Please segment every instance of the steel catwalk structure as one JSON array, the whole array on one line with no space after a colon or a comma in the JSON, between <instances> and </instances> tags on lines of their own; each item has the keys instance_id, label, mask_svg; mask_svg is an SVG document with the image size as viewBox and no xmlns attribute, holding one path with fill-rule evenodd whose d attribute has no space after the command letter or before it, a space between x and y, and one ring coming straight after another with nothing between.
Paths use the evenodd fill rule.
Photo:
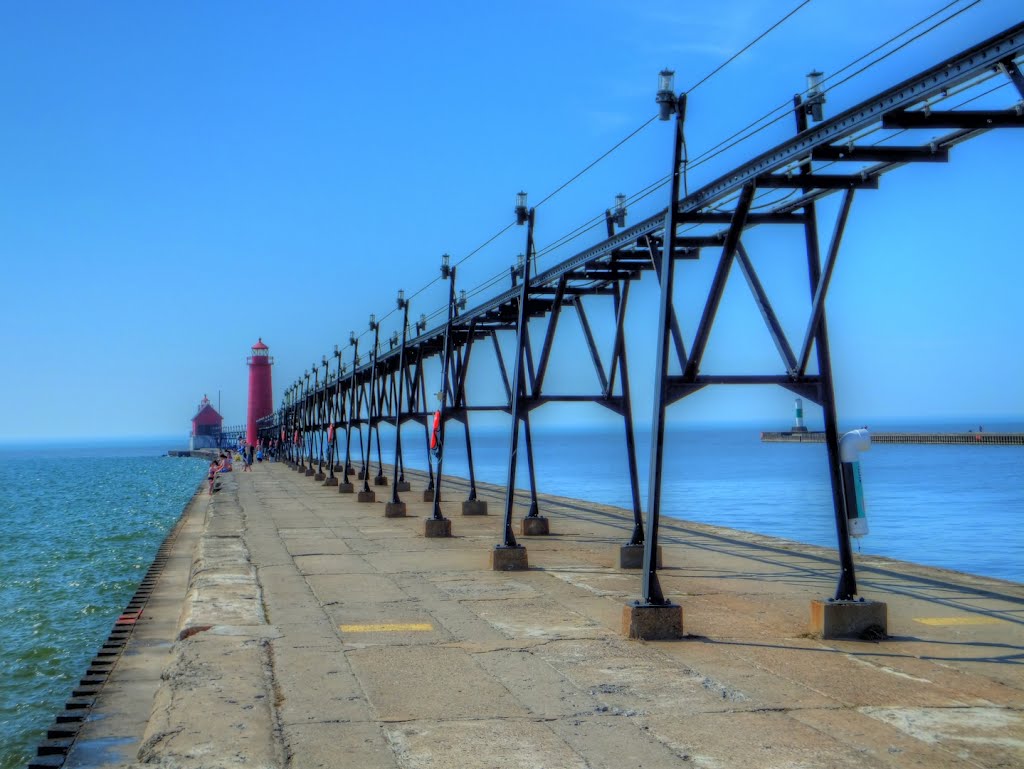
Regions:
<instances>
[{"instance_id":1,"label":"steel catwalk structure","mask_svg":"<svg viewBox=\"0 0 1024 769\"><path fill-rule=\"evenodd\" d=\"M382 422L395 426L395 480L403 481L402 423L423 424L434 519L439 519L445 428L451 420L464 424L470 475L470 501L476 498L470 423L472 412L497 411L512 415L505 504L496 549L520 547L511 526L521 439L529 472L530 518L539 518L530 413L552 402L599 404L623 418L633 519L628 545L644 546L640 605L667 605L658 581L657 553L667 408L708 385L779 385L822 407L840 564L835 600L849 600L858 596L838 448L839 434L826 315L827 294L856 191L878 189L881 176L909 163L946 163L954 146L991 130L1024 127L1024 78L1018 65L1024 50L1024 24L1019 24L829 119L808 126L814 104L794 96L795 136L689 194L680 198L685 97L669 93L665 103L674 123L669 206L657 214L626 228L622 211L606 212L608 238L538 274L532 274L535 210L517 205L517 222L526 226L526 257L512 275L513 287L470 309L455 298L455 271L444 258L441 275L449 280L449 309L444 325L429 329L420 321L409 335L407 302L403 300L401 343L394 336L389 350L380 350L378 323L370 316L374 339L367 361L361 361L354 332L351 370L346 371L337 349L338 364L332 376L325 357L322 383L316 366L286 390L280 410L260 423L263 439L280 439L285 458L310 475L322 470L326 430L336 438L327 442L327 465L335 470L335 444L345 436L344 481L351 471L353 432L358 434L360 477L367 492L373 437L377 447L377 484L384 484L379 428ZM660 289L655 372L649 384L654 394L646 518L641 503L625 326L631 283L649 271L655 274ZM703 373L702 362L728 278L735 267L740 271L776 348L780 364L777 370L737 375ZM743 242L744 232L756 227L791 228L803 234L810 302L804 333L795 348L786 335ZM584 341L583 357L591 362L598 386L594 391L559 395L544 390L549 367L562 361L552 354L554 335L566 316L575 316ZM716 268L693 334L684 336L677 310L676 271L689 261L717 254ZM489 339L503 391L496 399L488 392L470 393L467 384L474 350ZM995 110L937 109L955 94L970 101L996 78L1010 86L1011 105ZM820 242L817 200L836 193L841 197L828 242ZM436 360L441 372L436 431L430 429L435 413L427 399L426 363ZM790 190L784 199L754 207L759 191ZM614 329L603 350L594 328ZM600 311L611 315L601 327L590 321ZM429 448L435 434L440 448L435 459Z\"/></svg>"}]
</instances>

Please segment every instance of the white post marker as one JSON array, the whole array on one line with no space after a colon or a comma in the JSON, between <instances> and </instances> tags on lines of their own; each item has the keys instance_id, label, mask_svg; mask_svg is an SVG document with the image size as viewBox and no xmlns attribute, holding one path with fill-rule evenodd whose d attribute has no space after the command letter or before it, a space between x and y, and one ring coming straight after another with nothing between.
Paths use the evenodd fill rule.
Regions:
<instances>
[{"instance_id":1,"label":"white post marker","mask_svg":"<svg viewBox=\"0 0 1024 769\"><path fill-rule=\"evenodd\" d=\"M870 449L871 443L870 434L867 429L858 429L846 433L840 438L839 445L844 497L846 501L849 535L857 539L869 533L864 502L859 461L859 453Z\"/></svg>"}]
</instances>

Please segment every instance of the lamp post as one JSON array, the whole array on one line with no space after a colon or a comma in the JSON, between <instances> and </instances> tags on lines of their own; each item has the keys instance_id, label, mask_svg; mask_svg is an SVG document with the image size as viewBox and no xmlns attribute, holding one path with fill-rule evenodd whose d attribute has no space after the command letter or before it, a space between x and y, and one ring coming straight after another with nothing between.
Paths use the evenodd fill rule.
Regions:
<instances>
[{"instance_id":1,"label":"lamp post","mask_svg":"<svg viewBox=\"0 0 1024 769\"><path fill-rule=\"evenodd\" d=\"M314 365L316 383L314 389L314 403L316 407L318 462L318 469L314 479L323 482L326 477L324 470L324 445L326 425L328 417L327 409L328 379L329 370L327 356L323 355L320 363ZM323 390L321 391L319 383L319 368L320 364L325 368Z\"/></svg>"},{"instance_id":2,"label":"lamp post","mask_svg":"<svg viewBox=\"0 0 1024 769\"><path fill-rule=\"evenodd\" d=\"M814 70L807 74L807 96L803 103L805 114L809 115L815 122L820 122L823 118L823 106L825 102L825 96L821 87L824 79L824 74L818 70Z\"/></svg>"},{"instance_id":3,"label":"lamp post","mask_svg":"<svg viewBox=\"0 0 1024 769\"><path fill-rule=\"evenodd\" d=\"M305 468L305 460L302 441L304 440L304 415L303 411L304 407L304 396L303 379L300 374L293 386L295 402L294 415L294 429L292 439L294 446L294 453L296 461L296 471L300 472L304 472Z\"/></svg>"},{"instance_id":4,"label":"lamp post","mask_svg":"<svg viewBox=\"0 0 1024 769\"><path fill-rule=\"evenodd\" d=\"M620 193L615 196L615 202L613 207L605 211L607 233L609 238L615 235L615 226L621 228L625 226L627 210L626 207L626 196Z\"/></svg>"},{"instance_id":5,"label":"lamp post","mask_svg":"<svg viewBox=\"0 0 1024 769\"><path fill-rule=\"evenodd\" d=\"M349 343L353 348L352 367L347 394L342 400L342 412L340 416L345 421L346 446L345 457L342 475L338 485L339 493L354 493L354 485L348 477L354 473L351 463L351 432L353 421L357 418L358 392L356 388L356 371L359 363L358 350L358 341L354 331L350 331ZM341 364L339 379L345 372L345 365ZM362 435L360 427L360 450L362 454Z\"/></svg>"},{"instance_id":6,"label":"lamp post","mask_svg":"<svg viewBox=\"0 0 1024 769\"><path fill-rule=\"evenodd\" d=\"M366 455L369 460L370 448L370 440L374 427L375 390L379 341L379 326L374 313L369 315L369 327L374 333L374 341L370 356L370 377L368 415L369 430ZM363 474L363 488L358 495L358 502L375 502L375 494L370 488L368 481L369 462L366 460ZM378 457L380 457L379 427L377 433ZM375 484L382 480L382 473L380 469Z\"/></svg>"},{"instance_id":7,"label":"lamp post","mask_svg":"<svg viewBox=\"0 0 1024 769\"><path fill-rule=\"evenodd\" d=\"M324 484L331 487L337 484L334 472L338 453L336 449L338 438L338 427L336 423L340 414L341 404L339 400L341 396L343 365L339 346L335 343L333 355L337 360L337 367L335 379L335 388L329 403L328 414L330 424L328 430L328 477Z\"/></svg>"},{"instance_id":8,"label":"lamp post","mask_svg":"<svg viewBox=\"0 0 1024 769\"><path fill-rule=\"evenodd\" d=\"M672 114L676 111L679 97L677 97L674 88L674 70L664 69L659 74L659 88L656 95L656 102L659 107L659 120L664 121L668 121Z\"/></svg>"},{"instance_id":9,"label":"lamp post","mask_svg":"<svg viewBox=\"0 0 1024 769\"><path fill-rule=\"evenodd\" d=\"M316 416L316 389L318 382L318 365L315 361L305 374L307 381L306 411L307 415L307 442L309 453L309 465L305 474L313 477L316 473L314 466L314 455L316 440L315 426ZM308 383L312 377L312 386Z\"/></svg>"},{"instance_id":10,"label":"lamp post","mask_svg":"<svg viewBox=\"0 0 1024 769\"><path fill-rule=\"evenodd\" d=\"M291 384L289 389L290 407L289 427L287 438L292 469L297 470L299 466L299 455L297 447L296 435L298 431L299 419L299 406L298 379Z\"/></svg>"},{"instance_id":11,"label":"lamp post","mask_svg":"<svg viewBox=\"0 0 1024 769\"><path fill-rule=\"evenodd\" d=\"M520 421L520 397L525 395L525 382L523 361L528 317L526 307L529 296L530 266L533 249L533 239L535 216L535 209L525 210L526 193L518 193L516 206L517 224L527 224L527 255L521 255L512 274L521 278L517 317L517 337L512 379L510 411L512 418L505 501L504 506L502 541L491 551L491 565L493 570L523 570L528 568L526 548L517 543L511 525L518 450Z\"/></svg>"},{"instance_id":12,"label":"lamp post","mask_svg":"<svg viewBox=\"0 0 1024 769\"><path fill-rule=\"evenodd\" d=\"M456 268L450 264L450 256L443 253L440 270L442 278L447 279L449 284L448 310L445 328L442 358L441 387L438 396L439 401L437 424L431 435L430 446L436 457L436 479L432 489L432 514L425 522L425 537L451 537L451 520L444 517L440 508L446 419L446 400L452 348L452 326L455 309L455 290Z\"/></svg>"},{"instance_id":13,"label":"lamp post","mask_svg":"<svg viewBox=\"0 0 1024 769\"><path fill-rule=\"evenodd\" d=\"M406 513L406 506L397 495L400 489L407 490L408 486L404 480L404 468L401 447L401 429L403 398L405 388L404 373L404 358L407 339L409 303L405 298L403 290L399 290L397 297L397 306L403 313L401 341L399 349L399 361L396 379L395 445L395 459L394 463L391 501L385 505L385 517L404 517ZM391 335L397 345L397 332Z\"/></svg>"},{"instance_id":14,"label":"lamp post","mask_svg":"<svg viewBox=\"0 0 1024 769\"><path fill-rule=\"evenodd\" d=\"M664 69L659 75L659 89L655 98L661 110L659 117L666 122L674 112L672 180L670 186L670 201L665 215L664 234L660 258L660 289L651 439L646 536L644 543L642 590L641 600L627 603L622 622L629 622L629 636L653 639L675 638L682 636L682 608L665 598L657 576L658 562L658 543L666 409L670 402L667 382L668 378L671 338L671 324L678 204L682 183L683 127L686 99L685 94L675 95L673 88L674 72Z\"/></svg>"}]
</instances>

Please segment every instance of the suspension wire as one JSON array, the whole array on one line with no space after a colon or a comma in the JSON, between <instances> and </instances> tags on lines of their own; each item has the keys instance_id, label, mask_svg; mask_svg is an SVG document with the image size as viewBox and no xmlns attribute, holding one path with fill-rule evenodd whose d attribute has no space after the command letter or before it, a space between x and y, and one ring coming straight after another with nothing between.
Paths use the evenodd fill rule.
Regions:
<instances>
[{"instance_id":1,"label":"suspension wire","mask_svg":"<svg viewBox=\"0 0 1024 769\"><path fill-rule=\"evenodd\" d=\"M691 93L701 85L709 80L744 53L811 2L811 0L805 0L763 32L756 38L707 75L684 92L687 94Z\"/></svg>"},{"instance_id":2,"label":"suspension wire","mask_svg":"<svg viewBox=\"0 0 1024 769\"><path fill-rule=\"evenodd\" d=\"M788 116L791 102L785 102L732 136L698 156L692 164L684 160L684 180L688 168L698 166L734 147ZM826 90L831 90L845 83L965 12L982 1L974 0L968 4L856 71L829 86ZM837 77L908 33L964 0L954 0L947 4L853 61L823 80L823 83ZM595 217L538 251L538 258L564 246L595 227L602 217ZM727 146L721 146L780 110L786 110L772 120ZM806 0L754 41L759 40L807 4L811 0ZM666 184L669 179L669 174L651 185L649 190L641 197L645 197ZM758 206L759 210L777 204L796 194L791 192L778 199ZM690 88L690 92L720 70L724 65ZM727 64L752 45L752 43L726 62ZM768 190L760 196L772 193Z\"/></svg>"},{"instance_id":3,"label":"suspension wire","mask_svg":"<svg viewBox=\"0 0 1024 769\"><path fill-rule=\"evenodd\" d=\"M695 166L707 161L743 142L772 125L787 117L791 108L791 101L788 100L720 142L706 150L693 160L692 165ZM964 0L954 0L946 5L905 29L838 70L822 80L823 84L837 77L921 25L926 23ZM971 4L957 11L885 55L839 82L831 84L825 91L831 90L837 86L862 73L875 64L909 44L919 39L963 12L978 4L981 0L974 0ZM744 136L741 135L764 121L769 121ZM784 112L780 115L775 116L780 110Z\"/></svg>"},{"instance_id":4,"label":"suspension wire","mask_svg":"<svg viewBox=\"0 0 1024 769\"><path fill-rule=\"evenodd\" d=\"M534 208L538 208L576 181L656 120L658 116L655 114L635 129L580 171L535 204ZM691 92L714 76L811 2L811 0L804 0L802 2L718 67L688 89L687 93ZM455 266L459 266L510 229L515 223L511 223L457 262ZM442 278L435 278L409 297L414 298ZM586 231L592 228L584 225Z\"/></svg>"},{"instance_id":5,"label":"suspension wire","mask_svg":"<svg viewBox=\"0 0 1024 769\"><path fill-rule=\"evenodd\" d=\"M787 101L747 125L724 140L706 150L691 162L687 161L688 168L696 167L739 145L787 116L792 102ZM825 93L846 83L965 12L980 4L981 0L973 0L969 4L957 10L844 78L829 85ZM954 0L890 38L822 80L822 84L832 80L913 30L964 0ZM535 208L548 201L574 182L656 120L656 114L639 126L608 150L536 204ZM726 61L688 89L685 93L693 92L812 1L805 0ZM537 259L564 246L598 226L605 217L598 215L538 251ZM456 266L462 265L517 224L514 220L456 262ZM671 178L671 173L650 184L629 198L628 203L636 203L666 185ZM509 274L503 270L467 292L467 296L476 296L497 284ZM409 296L411 300L442 279L439 275ZM375 321L379 324L398 312L393 309ZM1005 86L1003 84L968 100L965 104ZM758 207L778 204L794 193ZM431 313L430 318L438 317L446 308L442 307ZM366 329L356 336L361 339L369 334L372 329ZM785 110L783 114L773 117L779 110ZM770 121L755 128L766 119Z\"/></svg>"},{"instance_id":6,"label":"suspension wire","mask_svg":"<svg viewBox=\"0 0 1024 769\"><path fill-rule=\"evenodd\" d=\"M517 225L516 221L512 221L490 238L461 259L455 263L457 267L476 254L495 240L513 227Z\"/></svg>"},{"instance_id":7,"label":"suspension wire","mask_svg":"<svg viewBox=\"0 0 1024 769\"><path fill-rule=\"evenodd\" d=\"M638 134L657 119L659 114L655 114L645 122L637 128L567 181L543 198L539 203L535 204L534 208L538 208L581 177L613 152Z\"/></svg>"}]
</instances>

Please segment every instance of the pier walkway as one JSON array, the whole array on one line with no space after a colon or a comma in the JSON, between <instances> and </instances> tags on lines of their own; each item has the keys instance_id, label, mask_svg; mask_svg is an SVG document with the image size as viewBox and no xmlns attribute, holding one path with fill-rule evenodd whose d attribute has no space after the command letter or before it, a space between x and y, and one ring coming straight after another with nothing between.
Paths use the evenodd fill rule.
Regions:
<instances>
[{"instance_id":1,"label":"pier walkway","mask_svg":"<svg viewBox=\"0 0 1024 769\"><path fill-rule=\"evenodd\" d=\"M519 768L736 768L1024 767L1024 586L874 558L858 559L862 593L888 603L890 639L871 641L822 641L806 634L810 600L832 594L836 557L823 549L707 526L662 519L665 570L659 573L667 596L684 606L684 640L660 642L631 641L620 634L622 606L639 595L639 574L612 567L632 524L625 511L561 498L541 498L553 534L523 540L529 551L529 571L490 571L488 553L499 537L498 491L482 485L491 516L460 516L456 501L446 506L455 537L424 539L423 479L410 472L409 518L385 519L383 502L391 491L377 486L377 503L361 503L280 464L261 464L251 473L234 472L212 498L200 493L189 507L148 604L64 761L66 767L131 766L198 767ZM445 496L462 501L465 487L453 480Z\"/></svg>"}]
</instances>

